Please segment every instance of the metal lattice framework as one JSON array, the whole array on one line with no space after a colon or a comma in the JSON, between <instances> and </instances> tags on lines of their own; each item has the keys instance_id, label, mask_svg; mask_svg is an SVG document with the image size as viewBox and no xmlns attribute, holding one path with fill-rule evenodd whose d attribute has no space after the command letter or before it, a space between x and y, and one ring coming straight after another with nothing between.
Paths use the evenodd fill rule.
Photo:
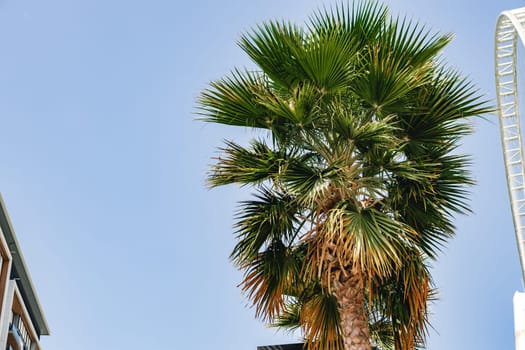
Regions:
<instances>
[{"instance_id":1,"label":"metal lattice framework","mask_svg":"<svg viewBox=\"0 0 525 350\"><path fill-rule=\"evenodd\" d=\"M498 19L495 37L495 66L497 97L499 120L504 157L508 187L518 248L522 270L523 279L525 282L525 178L524 153L520 128L517 63L517 49L518 37L525 46L525 7L502 12Z\"/></svg>"}]
</instances>

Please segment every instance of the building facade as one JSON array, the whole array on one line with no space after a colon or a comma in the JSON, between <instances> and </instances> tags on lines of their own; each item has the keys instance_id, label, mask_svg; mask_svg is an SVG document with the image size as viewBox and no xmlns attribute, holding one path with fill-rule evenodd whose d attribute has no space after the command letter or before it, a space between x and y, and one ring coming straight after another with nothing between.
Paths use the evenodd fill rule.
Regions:
<instances>
[{"instance_id":1,"label":"building facade","mask_svg":"<svg viewBox=\"0 0 525 350\"><path fill-rule=\"evenodd\" d=\"M41 350L40 335L49 335L49 328L39 301L18 243L3 200L0 195L0 349L13 350Z\"/></svg>"},{"instance_id":2,"label":"building facade","mask_svg":"<svg viewBox=\"0 0 525 350\"><path fill-rule=\"evenodd\" d=\"M258 345L257 350L307 350L306 346L302 343L296 343L292 344L276 345L263 346L259 346ZM380 348L373 346L372 346L371 350L381 350Z\"/></svg>"},{"instance_id":3,"label":"building facade","mask_svg":"<svg viewBox=\"0 0 525 350\"><path fill-rule=\"evenodd\" d=\"M259 346L258 345L257 350L302 350L306 349L303 344L304 343L296 343L294 344L274 345L263 346Z\"/></svg>"}]
</instances>

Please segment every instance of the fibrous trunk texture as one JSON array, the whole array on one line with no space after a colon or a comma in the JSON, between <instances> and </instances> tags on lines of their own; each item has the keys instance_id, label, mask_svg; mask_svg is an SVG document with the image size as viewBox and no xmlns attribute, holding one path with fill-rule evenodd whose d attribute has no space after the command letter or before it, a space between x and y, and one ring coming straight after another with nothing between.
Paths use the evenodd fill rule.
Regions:
<instances>
[{"instance_id":1,"label":"fibrous trunk texture","mask_svg":"<svg viewBox=\"0 0 525 350\"><path fill-rule=\"evenodd\" d=\"M364 289L363 280L356 273L350 273L340 277L336 284L336 294L339 304L339 309L341 320L341 326L343 334L345 350L371 350L370 333L368 320L365 309L364 300Z\"/></svg>"}]
</instances>

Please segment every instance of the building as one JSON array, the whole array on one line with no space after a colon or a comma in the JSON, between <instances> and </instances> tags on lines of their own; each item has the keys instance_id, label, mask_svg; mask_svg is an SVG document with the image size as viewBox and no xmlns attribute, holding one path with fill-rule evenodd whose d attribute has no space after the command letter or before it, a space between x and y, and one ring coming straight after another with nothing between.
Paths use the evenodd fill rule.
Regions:
<instances>
[{"instance_id":1,"label":"building","mask_svg":"<svg viewBox=\"0 0 525 350\"><path fill-rule=\"evenodd\" d=\"M40 335L49 335L49 328L35 290L9 218L2 198L0 195L0 350L41 350Z\"/></svg>"},{"instance_id":2,"label":"building","mask_svg":"<svg viewBox=\"0 0 525 350\"><path fill-rule=\"evenodd\" d=\"M265 346L259 346L258 345L257 350L303 350L307 349L305 348L303 343L296 343L294 344L275 345ZM372 346L372 350L380 350L379 348Z\"/></svg>"},{"instance_id":3,"label":"building","mask_svg":"<svg viewBox=\"0 0 525 350\"><path fill-rule=\"evenodd\" d=\"M304 350L303 343L297 343L295 344L276 345L264 346L259 346L258 345L257 350Z\"/></svg>"}]
</instances>

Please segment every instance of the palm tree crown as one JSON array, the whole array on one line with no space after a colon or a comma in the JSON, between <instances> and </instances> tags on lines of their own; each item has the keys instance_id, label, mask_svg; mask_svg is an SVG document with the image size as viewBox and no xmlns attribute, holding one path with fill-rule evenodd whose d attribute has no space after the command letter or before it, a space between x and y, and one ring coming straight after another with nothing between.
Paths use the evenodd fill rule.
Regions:
<instances>
[{"instance_id":1,"label":"palm tree crown","mask_svg":"<svg viewBox=\"0 0 525 350\"><path fill-rule=\"evenodd\" d=\"M438 55L450 40L450 36L433 34L414 22L389 16L385 6L373 1L319 11L312 16L304 28L285 22L271 21L258 26L241 37L239 44L261 70L256 72L236 69L228 77L212 82L199 98L200 113L205 121L262 130L260 136L246 146L227 140L209 174L210 186L236 184L252 186L256 192L252 199L240 203L235 228L238 241L231 255L233 262L244 271L242 289L253 303L258 316L279 327L301 327L310 349L369 349L372 342L385 348L412 349L423 344L427 319L427 303L433 292L428 266L444 242L454 234L452 215L468 211L466 187L473 182L467 170L469 157L457 154L458 141L471 130L466 118L489 111L471 83L443 64Z\"/></svg>"}]
</instances>

